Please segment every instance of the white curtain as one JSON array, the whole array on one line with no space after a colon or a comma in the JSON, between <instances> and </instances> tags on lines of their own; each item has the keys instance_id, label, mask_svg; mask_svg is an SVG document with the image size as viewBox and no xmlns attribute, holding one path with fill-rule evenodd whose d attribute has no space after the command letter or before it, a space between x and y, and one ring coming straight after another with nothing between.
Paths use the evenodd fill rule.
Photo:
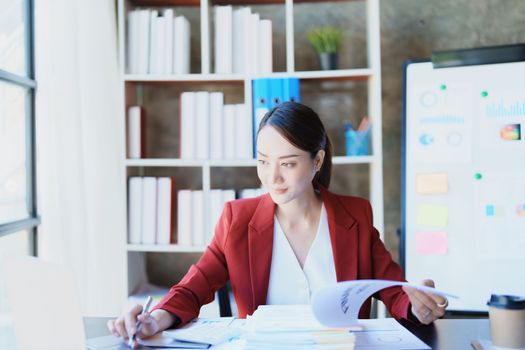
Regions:
<instances>
[{"instance_id":1,"label":"white curtain","mask_svg":"<svg viewBox=\"0 0 525 350\"><path fill-rule=\"evenodd\" d=\"M125 172L123 164L124 144L123 93L119 80L116 11L115 1L107 0L36 0L35 13L37 103L37 161L39 209L43 221L39 231L39 254L43 259L67 265L74 271L82 309L85 316L117 315L124 303L126 291L125 210Z\"/></svg>"}]
</instances>

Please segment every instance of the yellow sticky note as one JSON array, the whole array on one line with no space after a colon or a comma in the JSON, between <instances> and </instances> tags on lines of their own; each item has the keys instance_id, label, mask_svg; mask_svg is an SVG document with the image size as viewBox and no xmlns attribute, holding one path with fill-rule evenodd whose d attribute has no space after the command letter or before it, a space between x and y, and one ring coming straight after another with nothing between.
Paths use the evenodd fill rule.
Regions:
<instances>
[{"instance_id":1,"label":"yellow sticky note","mask_svg":"<svg viewBox=\"0 0 525 350\"><path fill-rule=\"evenodd\" d=\"M448 175L445 173L434 173L432 174L418 174L416 177L416 190L418 194L433 194L448 193Z\"/></svg>"},{"instance_id":2,"label":"yellow sticky note","mask_svg":"<svg viewBox=\"0 0 525 350\"><path fill-rule=\"evenodd\" d=\"M443 205L428 205L419 205L417 209L417 225L422 226L436 228L445 228L448 224L448 207Z\"/></svg>"}]
</instances>

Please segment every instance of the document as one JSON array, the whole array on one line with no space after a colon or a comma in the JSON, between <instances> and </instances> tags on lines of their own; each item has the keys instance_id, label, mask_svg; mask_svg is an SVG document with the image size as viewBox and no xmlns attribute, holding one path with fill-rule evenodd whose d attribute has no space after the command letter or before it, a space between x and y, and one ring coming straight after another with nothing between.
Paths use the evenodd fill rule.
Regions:
<instances>
[{"instance_id":1,"label":"document","mask_svg":"<svg viewBox=\"0 0 525 350\"><path fill-rule=\"evenodd\" d=\"M315 316L320 323L328 327L346 327L358 325L361 321L358 321L358 314L361 307L365 300L375 293L385 288L396 286L409 286L425 292L434 294L445 297L458 298L457 296L433 288L406 282L383 280L356 280L354 281L344 281L318 290L312 297L312 309Z\"/></svg>"}]
</instances>

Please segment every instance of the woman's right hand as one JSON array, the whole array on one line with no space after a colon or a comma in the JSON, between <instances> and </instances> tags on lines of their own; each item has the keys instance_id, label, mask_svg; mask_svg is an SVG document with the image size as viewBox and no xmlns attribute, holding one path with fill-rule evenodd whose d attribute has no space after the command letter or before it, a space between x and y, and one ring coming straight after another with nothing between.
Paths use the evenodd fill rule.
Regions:
<instances>
[{"instance_id":1,"label":"woman's right hand","mask_svg":"<svg viewBox=\"0 0 525 350\"><path fill-rule=\"evenodd\" d=\"M158 320L148 312L141 314L143 306L139 304L137 304L115 320L109 320L107 324L109 330L114 336L121 337L127 342L134 333L139 338L146 338L158 333L161 329ZM133 344L133 348L137 348L139 344L135 341ZM137 331L137 321L141 321L141 325Z\"/></svg>"}]
</instances>

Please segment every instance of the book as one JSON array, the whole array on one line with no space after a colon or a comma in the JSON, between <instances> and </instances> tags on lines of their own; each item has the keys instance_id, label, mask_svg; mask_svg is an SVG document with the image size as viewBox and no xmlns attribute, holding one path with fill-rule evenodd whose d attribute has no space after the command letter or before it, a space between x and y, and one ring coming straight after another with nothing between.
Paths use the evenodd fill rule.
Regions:
<instances>
[{"instance_id":1,"label":"book","mask_svg":"<svg viewBox=\"0 0 525 350\"><path fill-rule=\"evenodd\" d=\"M192 235L193 215L193 211L192 194L190 190L179 190L177 197L177 244L185 246L192 246Z\"/></svg>"},{"instance_id":2,"label":"book","mask_svg":"<svg viewBox=\"0 0 525 350\"><path fill-rule=\"evenodd\" d=\"M246 69L245 73L258 73L259 65L259 22L260 16L256 13L251 13L247 19L248 23L245 28L247 29L245 36L245 69Z\"/></svg>"},{"instance_id":3,"label":"book","mask_svg":"<svg viewBox=\"0 0 525 350\"><path fill-rule=\"evenodd\" d=\"M215 72L221 74L229 74L233 73L232 66L233 61L232 56L233 52L232 41L233 10L231 5L226 6L215 6L215 27L214 38L215 48L214 52L215 66Z\"/></svg>"},{"instance_id":4,"label":"book","mask_svg":"<svg viewBox=\"0 0 525 350\"><path fill-rule=\"evenodd\" d=\"M162 33L160 33L162 28L160 26L161 22L157 20L158 18L158 10L150 10L149 43L150 43L149 47L148 74L156 74L160 73L159 60L159 53L163 41L161 38Z\"/></svg>"},{"instance_id":5,"label":"book","mask_svg":"<svg viewBox=\"0 0 525 350\"><path fill-rule=\"evenodd\" d=\"M245 63L246 50L247 44L247 39L249 44L249 38L245 39L247 34L248 20L252 10L248 7L241 7L233 10L233 23L232 48L233 52L232 59L233 63L232 64L233 73L241 74L246 72Z\"/></svg>"},{"instance_id":6,"label":"book","mask_svg":"<svg viewBox=\"0 0 525 350\"><path fill-rule=\"evenodd\" d=\"M210 159L223 159L224 155L223 150L224 116L223 118L224 96L222 92L214 92L210 94Z\"/></svg>"},{"instance_id":7,"label":"book","mask_svg":"<svg viewBox=\"0 0 525 350\"><path fill-rule=\"evenodd\" d=\"M188 20L183 16L177 16L174 20L174 40L173 63L173 74L190 74L190 54L191 50L190 31L190 24Z\"/></svg>"},{"instance_id":8,"label":"book","mask_svg":"<svg viewBox=\"0 0 525 350\"><path fill-rule=\"evenodd\" d=\"M180 159L195 159L196 155L196 140L195 136L196 132L195 118L196 112L196 96L195 92L183 92L180 97Z\"/></svg>"},{"instance_id":9,"label":"book","mask_svg":"<svg viewBox=\"0 0 525 350\"><path fill-rule=\"evenodd\" d=\"M224 149L224 159L234 159L236 155L235 148L236 131L235 114L235 105L228 104L230 105L225 105L223 110L224 114Z\"/></svg>"},{"instance_id":10,"label":"book","mask_svg":"<svg viewBox=\"0 0 525 350\"><path fill-rule=\"evenodd\" d=\"M144 157L144 142L143 138L144 132L144 117L140 106L132 106L128 108L128 117L127 124L128 128L127 139L127 153L129 159L138 159Z\"/></svg>"},{"instance_id":11,"label":"book","mask_svg":"<svg viewBox=\"0 0 525 350\"><path fill-rule=\"evenodd\" d=\"M164 24L164 45L163 43L164 51L164 55L163 66L162 70L164 74L173 74L173 64L174 42L174 10L169 8L163 10Z\"/></svg>"},{"instance_id":12,"label":"book","mask_svg":"<svg viewBox=\"0 0 525 350\"><path fill-rule=\"evenodd\" d=\"M231 189L227 189L229 190L223 190L223 201L225 205L228 202L235 200L236 198L235 190Z\"/></svg>"},{"instance_id":13,"label":"book","mask_svg":"<svg viewBox=\"0 0 525 350\"><path fill-rule=\"evenodd\" d=\"M140 244L142 240L142 194L143 190L142 188L143 184L142 177L137 177L133 176L128 179L129 184L128 185L128 242L131 244Z\"/></svg>"},{"instance_id":14,"label":"book","mask_svg":"<svg viewBox=\"0 0 525 350\"><path fill-rule=\"evenodd\" d=\"M203 246L205 242L204 221L204 194L202 190L198 190L196 191L192 191L192 199L193 221L192 229L193 237L193 246Z\"/></svg>"},{"instance_id":15,"label":"book","mask_svg":"<svg viewBox=\"0 0 525 350\"><path fill-rule=\"evenodd\" d=\"M272 24L271 20L261 19L259 22L259 29L258 31L259 37L258 41L259 45L259 62L258 73L269 73L273 72L273 56L272 33Z\"/></svg>"},{"instance_id":16,"label":"book","mask_svg":"<svg viewBox=\"0 0 525 350\"><path fill-rule=\"evenodd\" d=\"M235 139L236 159L251 159L253 152L252 126L252 122L250 117L246 110L246 106L243 104L236 104L235 107L236 135Z\"/></svg>"},{"instance_id":17,"label":"book","mask_svg":"<svg viewBox=\"0 0 525 350\"><path fill-rule=\"evenodd\" d=\"M209 113L210 115L209 102L209 92L205 91L196 91L195 126L195 131L194 136L196 140L196 159L209 159L209 149L210 135L209 128L210 120Z\"/></svg>"},{"instance_id":18,"label":"book","mask_svg":"<svg viewBox=\"0 0 525 350\"><path fill-rule=\"evenodd\" d=\"M139 30L139 19L140 12L135 10L134 11L130 11L127 15L127 72L131 74L135 74L139 73L139 39L140 35Z\"/></svg>"},{"instance_id":19,"label":"book","mask_svg":"<svg viewBox=\"0 0 525 350\"><path fill-rule=\"evenodd\" d=\"M140 74L148 74L149 66L150 40L150 10L145 9L143 10L139 10L139 14L138 43L138 72L133 72Z\"/></svg>"},{"instance_id":20,"label":"book","mask_svg":"<svg viewBox=\"0 0 525 350\"><path fill-rule=\"evenodd\" d=\"M217 224L221 214L224 203L223 194L223 190L219 189L212 189L210 192L210 220L212 224L212 229L207 235L206 239L208 244L211 241L214 230L213 229Z\"/></svg>"},{"instance_id":21,"label":"book","mask_svg":"<svg viewBox=\"0 0 525 350\"><path fill-rule=\"evenodd\" d=\"M142 211L142 235L141 244L155 244L156 240L156 215L157 207L156 209L157 201L156 197L157 195L157 179L154 177L143 177Z\"/></svg>"},{"instance_id":22,"label":"book","mask_svg":"<svg viewBox=\"0 0 525 350\"><path fill-rule=\"evenodd\" d=\"M172 177L159 177L157 180L157 209L156 232L156 243L166 245L172 243L173 217L172 213L173 209L174 185L174 181Z\"/></svg>"}]
</instances>

